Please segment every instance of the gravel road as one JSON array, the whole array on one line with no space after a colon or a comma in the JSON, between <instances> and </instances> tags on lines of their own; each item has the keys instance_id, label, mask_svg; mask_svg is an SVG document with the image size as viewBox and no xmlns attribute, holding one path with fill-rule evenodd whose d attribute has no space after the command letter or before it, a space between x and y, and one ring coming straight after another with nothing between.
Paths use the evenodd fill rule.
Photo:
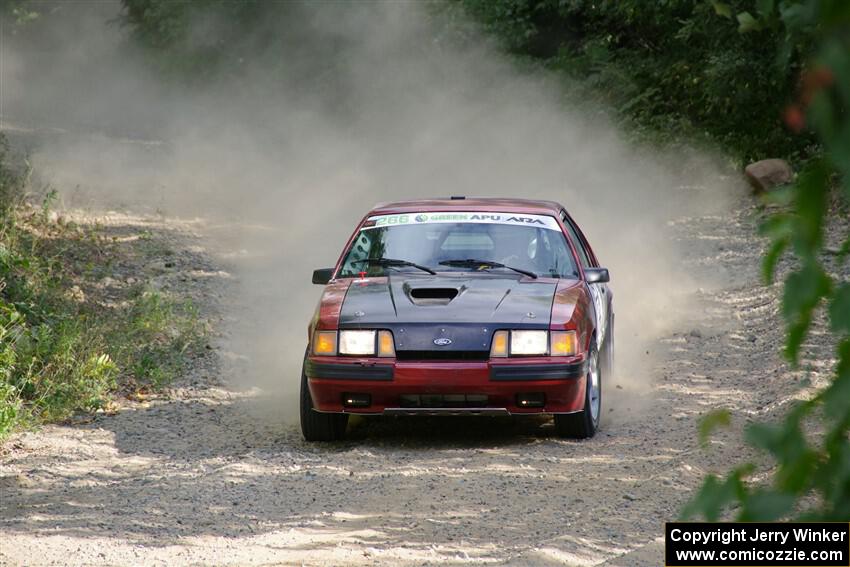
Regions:
<instances>
[{"instance_id":1,"label":"gravel road","mask_svg":"<svg viewBox=\"0 0 850 567\"><path fill-rule=\"evenodd\" d=\"M228 380L227 352L217 335L228 322L220 310L234 286L226 251L209 248L206 223L109 213L100 219L107 231L145 231L173 248L174 269L156 271L156 285L185 290L214 324L210 347L166 393L143 400L122 400L120 410L17 435L0 452L0 565L289 565L481 563L551 565L660 565L662 523L673 518L706 471L721 471L747 453L736 439L745 420L769 417L800 393L804 375L818 385L823 369L814 364L806 371L790 371L778 356L783 330L780 322L778 288L761 286L758 273L763 244L755 235L752 207L741 201L735 214L679 219L669 225L670 236L688 246L688 269L723 284L696 292L697 314L687 325L660 338L645 358L654 378L650 385L630 382L627 368L605 384L604 424L598 437L581 443L557 439L548 421L459 418L354 420L348 441L331 445L306 445L296 425L281 417L280 402L255 389L239 389ZM733 428L715 435L709 448L700 448L695 433L700 414L717 407L729 407L735 414ZM829 360L827 347L811 346L811 360Z\"/></svg>"}]
</instances>

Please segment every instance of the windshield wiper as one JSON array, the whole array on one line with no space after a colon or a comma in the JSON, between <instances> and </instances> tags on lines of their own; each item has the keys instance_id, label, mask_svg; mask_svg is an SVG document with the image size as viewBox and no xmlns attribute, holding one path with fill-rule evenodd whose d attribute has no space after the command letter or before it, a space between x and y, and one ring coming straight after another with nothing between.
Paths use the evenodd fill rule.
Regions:
<instances>
[{"instance_id":1,"label":"windshield wiper","mask_svg":"<svg viewBox=\"0 0 850 567\"><path fill-rule=\"evenodd\" d=\"M432 275L436 275L435 271L427 267L405 260L389 258L385 258L367 258L353 261L352 264L363 263L384 267L412 267L428 273Z\"/></svg>"},{"instance_id":2,"label":"windshield wiper","mask_svg":"<svg viewBox=\"0 0 850 567\"><path fill-rule=\"evenodd\" d=\"M485 260L471 259L460 259L458 260L448 260L439 262L438 264L453 267L478 267L482 269L497 268L503 268L511 270L535 279L538 277L534 272L510 266L497 262Z\"/></svg>"}]
</instances>

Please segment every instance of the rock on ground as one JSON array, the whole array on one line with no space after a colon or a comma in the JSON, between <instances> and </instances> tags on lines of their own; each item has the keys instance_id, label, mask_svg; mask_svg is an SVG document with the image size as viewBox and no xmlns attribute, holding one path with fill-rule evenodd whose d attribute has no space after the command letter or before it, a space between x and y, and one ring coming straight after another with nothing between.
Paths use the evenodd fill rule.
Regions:
<instances>
[{"instance_id":1,"label":"rock on ground","mask_svg":"<svg viewBox=\"0 0 850 567\"><path fill-rule=\"evenodd\" d=\"M745 175L756 193L762 193L767 191L774 187L789 183L793 180L794 174L792 169L786 161L781 159L765 159L747 165L745 169Z\"/></svg>"}]
</instances>

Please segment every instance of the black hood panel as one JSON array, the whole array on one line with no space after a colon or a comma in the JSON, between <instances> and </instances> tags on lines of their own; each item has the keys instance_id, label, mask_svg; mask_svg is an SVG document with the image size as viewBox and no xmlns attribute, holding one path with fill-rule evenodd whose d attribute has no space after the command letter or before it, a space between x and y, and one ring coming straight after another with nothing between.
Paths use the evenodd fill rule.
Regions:
<instances>
[{"instance_id":1,"label":"black hood panel","mask_svg":"<svg viewBox=\"0 0 850 567\"><path fill-rule=\"evenodd\" d=\"M394 274L385 279L353 282L347 292L340 314L339 328L377 328L393 330L397 350L489 351L493 331L505 328L548 329L553 298L557 284L551 280L543 281L508 275L475 274L437 275Z\"/></svg>"}]
</instances>

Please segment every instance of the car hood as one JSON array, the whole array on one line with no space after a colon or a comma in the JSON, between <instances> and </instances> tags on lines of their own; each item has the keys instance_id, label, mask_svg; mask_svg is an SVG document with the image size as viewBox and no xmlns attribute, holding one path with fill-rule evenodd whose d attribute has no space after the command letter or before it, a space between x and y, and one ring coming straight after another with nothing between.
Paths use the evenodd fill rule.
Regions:
<instances>
[{"instance_id":1,"label":"car hood","mask_svg":"<svg viewBox=\"0 0 850 567\"><path fill-rule=\"evenodd\" d=\"M386 277L352 282L348 289L340 313L339 328L380 328L393 330L398 350L489 350L493 330L502 328L549 329L553 297L559 280L548 278L534 279L518 275L472 274L438 274L437 275L397 274Z\"/></svg>"}]
</instances>

